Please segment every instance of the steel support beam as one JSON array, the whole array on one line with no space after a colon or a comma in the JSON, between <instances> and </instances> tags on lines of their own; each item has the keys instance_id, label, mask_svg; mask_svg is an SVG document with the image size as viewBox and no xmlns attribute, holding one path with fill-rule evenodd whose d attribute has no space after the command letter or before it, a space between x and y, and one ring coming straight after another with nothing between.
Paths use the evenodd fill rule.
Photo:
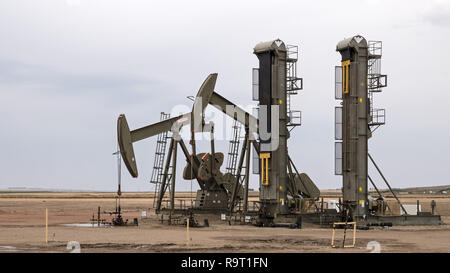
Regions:
<instances>
[{"instance_id":1,"label":"steel support beam","mask_svg":"<svg viewBox=\"0 0 450 273\"><path fill-rule=\"evenodd\" d=\"M243 203L243 208L244 214L246 214L248 210L248 198L249 184L249 180L250 160L250 155L251 151L250 146L250 140L247 140L246 159L245 179Z\"/></svg>"},{"instance_id":2,"label":"steel support beam","mask_svg":"<svg viewBox=\"0 0 450 273\"><path fill-rule=\"evenodd\" d=\"M176 171L177 152L177 141L174 141L172 159L172 166L171 193L170 197L171 207L172 212L175 208L175 189Z\"/></svg>"},{"instance_id":3,"label":"steel support beam","mask_svg":"<svg viewBox=\"0 0 450 273\"><path fill-rule=\"evenodd\" d=\"M397 196L392 189L390 185L386 179L376 163L375 162L370 154L368 152L368 156L371 161L372 162L379 173L388 187L391 192L401 207L406 216L408 214L400 201Z\"/></svg>"}]
</instances>

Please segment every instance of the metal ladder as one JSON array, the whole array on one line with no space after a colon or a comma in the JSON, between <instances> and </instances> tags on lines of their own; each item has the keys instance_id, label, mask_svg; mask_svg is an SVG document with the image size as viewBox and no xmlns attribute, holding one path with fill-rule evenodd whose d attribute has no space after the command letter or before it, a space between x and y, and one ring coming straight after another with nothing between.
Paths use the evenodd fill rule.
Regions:
<instances>
[{"instance_id":1,"label":"metal ladder","mask_svg":"<svg viewBox=\"0 0 450 273\"><path fill-rule=\"evenodd\" d=\"M154 160L153 170L151 176L150 183L155 184L154 191L154 201L158 197L158 193L159 193L162 182L163 176L163 169L165 156L166 152L167 140L171 138L167 131L162 133L158 134L157 138L157 142ZM160 120L162 121L170 118L170 114L167 114L161 111ZM155 206L155 202L153 202L153 206ZM171 170L171 168L168 169Z\"/></svg>"},{"instance_id":2,"label":"metal ladder","mask_svg":"<svg viewBox=\"0 0 450 273\"><path fill-rule=\"evenodd\" d=\"M241 125L237 120L234 120L233 127L232 125L233 131L232 138L229 143L229 149L227 161L227 166L226 168L227 172L232 173L230 174L236 175L236 170L237 160L239 152L240 139Z\"/></svg>"}]
</instances>

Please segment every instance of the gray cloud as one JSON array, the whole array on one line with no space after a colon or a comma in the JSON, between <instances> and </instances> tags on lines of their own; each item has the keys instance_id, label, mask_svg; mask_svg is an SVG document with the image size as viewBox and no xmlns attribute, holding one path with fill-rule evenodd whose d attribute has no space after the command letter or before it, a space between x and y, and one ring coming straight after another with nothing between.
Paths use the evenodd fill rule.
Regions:
<instances>
[{"instance_id":1,"label":"gray cloud","mask_svg":"<svg viewBox=\"0 0 450 273\"><path fill-rule=\"evenodd\" d=\"M450 27L450 8L449 6L441 5L437 5L429 11L427 12L423 15L423 19L424 21L436 26L443 27Z\"/></svg>"},{"instance_id":2,"label":"gray cloud","mask_svg":"<svg viewBox=\"0 0 450 273\"><path fill-rule=\"evenodd\" d=\"M245 106L251 104L251 68L259 65L252 51L257 42L279 38L290 44L300 45L299 76L304 78L304 90L292 99L293 109L302 110L302 126L295 129L289 142L290 153L299 170L307 172L321 188L340 188L341 178L333 175L333 108L338 104L333 98L334 66L339 64L339 54L334 51L339 40L358 33L370 39L383 41L382 72L388 74L388 87L375 98L376 107L387 108L387 125L378 130L370 143L370 149L394 187L430 184L449 184L450 171L447 156L450 152L450 112L446 111L449 98L450 52L448 48L450 36L443 34L443 27L448 26L448 8L424 1L360 1L308 3L287 1L207 1L82 1L75 8L57 0L36 1L12 0L0 2L0 37L5 37L0 44L0 139L3 155L0 159L0 187L23 186L114 190L116 180L115 159L111 154L116 148L116 118L124 112L132 129L158 121L160 111L171 111L173 106L181 104L191 105L186 96L195 94L206 76L213 71L219 73L216 89L228 99ZM134 180L123 170L124 190L151 190L148 180L152 171L155 138L136 143L135 148L140 177ZM182 180L180 175L177 189L190 190L190 182ZM227 153L228 141L220 141L216 150ZM199 149L209 151L209 142L199 143ZM257 188L258 178L252 175L250 187ZM344 16L349 6L353 7L350 16ZM184 161L180 153L179 175Z\"/></svg>"},{"instance_id":3,"label":"gray cloud","mask_svg":"<svg viewBox=\"0 0 450 273\"><path fill-rule=\"evenodd\" d=\"M162 85L163 84L159 81L137 76L122 74L115 74L93 73L86 74L80 73L70 73L40 65L34 65L22 62L16 60L0 59L0 83L7 84L24 84L43 85L56 88L63 88L67 93L76 90L79 92L122 89L120 90L128 89L132 92L135 87Z\"/></svg>"}]
</instances>

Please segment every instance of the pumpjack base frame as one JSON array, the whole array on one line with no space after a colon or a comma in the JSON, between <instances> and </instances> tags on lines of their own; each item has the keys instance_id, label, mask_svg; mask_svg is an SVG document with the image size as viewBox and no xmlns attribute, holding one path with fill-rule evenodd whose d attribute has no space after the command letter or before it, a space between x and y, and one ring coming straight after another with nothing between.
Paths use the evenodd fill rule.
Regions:
<instances>
[{"instance_id":1,"label":"pumpjack base frame","mask_svg":"<svg viewBox=\"0 0 450 273\"><path fill-rule=\"evenodd\" d=\"M249 216L253 217L256 221L256 226L267 227L287 227L296 224L301 216L303 224L319 225L330 228L333 222L341 221L342 219L341 215L335 212L333 213L297 213L279 214L275 217L261 217L257 211L249 211L245 214L242 212L233 212L231 218L233 219L237 219L242 216ZM222 214L225 214L228 218L230 214L229 210L219 209L211 209L194 207L187 209L179 209L162 208L155 213L158 215L184 215L188 211L189 211L196 215L208 216L212 219L220 220Z\"/></svg>"},{"instance_id":2,"label":"pumpjack base frame","mask_svg":"<svg viewBox=\"0 0 450 273\"><path fill-rule=\"evenodd\" d=\"M229 214L229 211L221 209L211 209L201 208L197 208L193 207L195 208L183 209L177 209L163 208L157 211L156 210L156 214L162 214L166 215L171 214L185 214L188 210L195 214L211 214L220 216L223 213Z\"/></svg>"},{"instance_id":3,"label":"pumpjack base frame","mask_svg":"<svg viewBox=\"0 0 450 273\"><path fill-rule=\"evenodd\" d=\"M343 221L343 216L335 211L330 211L326 212L306 213L300 213L278 214L275 218L267 219L263 219L257 218L258 226L275 227L290 226L298 223L300 216L302 224L325 227L332 227L333 223ZM357 227L380 226L436 226L444 224L440 215L434 215L428 214L422 215L417 215L380 216L375 216L371 215L365 219L356 219ZM191 208L192 213L200 215L211 215L218 216L215 218L220 219L221 214L230 215L228 210L207 209L201 208ZM174 214L183 214L188 210L184 209L176 209L172 210L163 208L156 213L165 215ZM250 211L245 215L255 217L259 216L257 211ZM238 217L240 213L235 211L232 215Z\"/></svg>"},{"instance_id":4,"label":"pumpjack base frame","mask_svg":"<svg viewBox=\"0 0 450 273\"><path fill-rule=\"evenodd\" d=\"M357 223L358 227L379 226L387 225L396 226L434 226L443 225L440 215L422 215L383 216L370 216L365 219L357 219ZM273 224L276 226L282 224L295 224L301 215L302 223L307 224L318 225L324 227L331 227L334 222L344 221L342 215L338 213L319 213L305 213L291 214L277 215L277 217L273 219Z\"/></svg>"},{"instance_id":5,"label":"pumpjack base frame","mask_svg":"<svg viewBox=\"0 0 450 273\"><path fill-rule=\"evenodd\" d=\"M441 215L422 215L415 215L383 216L370 216L360 222L368 226L373 225L386 223L390 223L394 226L431 226L440 225L444 224L441 219Z\"/></svg>"}]
</instances>

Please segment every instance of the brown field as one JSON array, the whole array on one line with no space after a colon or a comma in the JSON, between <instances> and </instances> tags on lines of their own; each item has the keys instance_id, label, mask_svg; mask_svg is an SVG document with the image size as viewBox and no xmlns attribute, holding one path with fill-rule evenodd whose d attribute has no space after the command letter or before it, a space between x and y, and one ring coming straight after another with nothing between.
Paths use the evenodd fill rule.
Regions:
<instances>
[{"instance_id":1,"label":"brown field","mask_svg":"<svg viewBox=\"0 0 450 273\"><path fill-rule=\"evenodd\" d=\"M245 225L228 225L218 221L210 221L210 227L190 228L191 245L187 246L186 226L170 226L154 221L146 221L138 226L122 227L79 227L65 226L62 224L88 223L99 205L102 210L113 211L115 206L114 193L0 193L0 252L69 252L67 245L70 240L80 242L82 252L370 252L367 246L370 241L379 242L382 252L450 252L450 229L448 225L435 226L378 228L357 231L357 242L355 248L330 248L331 229L308 227L301 229L277 228L261 228ZM122 208L125 212L123 217L131 220L136 217L141 221L141 210L147 210L148 215L152 213L152 193L125 193L122 199ZM421 201L423 211L429 211L431 199L437 202L436 213L441 214L444 222L450 224L450 197L446 195L415 195L401 195L401 201L406 204L415 204L417 199ZM48 244L45 243L45 211L47 207L49 212ZM336 191L323 191L325 199L336 199L340 194ZM189 200L191 193L177 193L176 198ZM337 239L342 240L342 230L337 230ZM101 215L108 221L112 218L108 213ZM256 199L257 193L253 192L250 199ZM395 201L389 200L390 204L394 207ZM351 243L352 236L348 236L348 243ZM198 216L199 222L203 222L202 216Z\"/></svg>"}]
</instances>

